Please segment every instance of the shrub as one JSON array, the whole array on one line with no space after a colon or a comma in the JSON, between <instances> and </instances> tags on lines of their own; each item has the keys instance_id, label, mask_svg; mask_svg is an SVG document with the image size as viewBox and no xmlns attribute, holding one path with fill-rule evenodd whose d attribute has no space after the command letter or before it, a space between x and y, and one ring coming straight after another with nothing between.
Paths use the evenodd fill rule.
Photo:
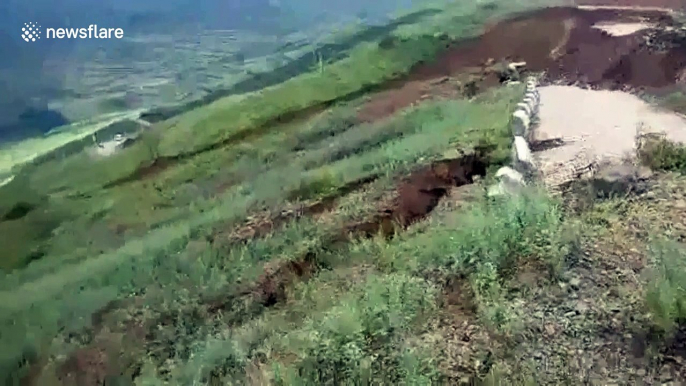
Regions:
<instances>
[{"instance_id":1,"label":"shrub","mask_svg":"<svg viewBox=\"0 0 686 386\"><path fill-rule=\"evenodd\" d=\"M638 155L641 162L652 169L657 170L671 171L683 173L686 173L686 147L669 141L663 137L652 135L644 135L639 138L638 145Z\"/></svg>"},{"instance_id":2,"label":"shrub","mask_svg":"<svg viewBox=\"0 0 686 386\"><path fill-rule=\"evenodd\" d=\"M655 325L661 332L669 336L686 320L686 249L679 243L671 241L663 241L652 245L651 254L653 258L654 268L651 279L648 283L646 294L646 304Z\"/></svg>"}]
</instances>

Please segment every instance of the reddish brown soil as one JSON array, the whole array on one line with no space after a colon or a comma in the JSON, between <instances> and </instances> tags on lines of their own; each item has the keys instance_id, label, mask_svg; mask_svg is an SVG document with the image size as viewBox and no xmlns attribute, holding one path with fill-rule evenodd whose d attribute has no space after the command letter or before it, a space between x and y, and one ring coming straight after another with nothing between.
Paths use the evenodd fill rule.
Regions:
<instances>
[{"instance_id":1,"label":"reddish brown soil","mask_svg":"<svg viewBox=\"0 0 686 386\"><path fill-rule=\"evenodd\" d=\"M350 225L344 229L342 239L347 239L348 234L367 237L371 237L380 232L388 236L394 232L396 224L404 227L423 217L434 209L438 202L452 187L470 184L474 175L485 175L486 163L477 156L470 155L460 159L440 161L414 173L398 186L396 202L393 209L386 209L376 218L368 222ZM292 210L281 212L275 215L268 213L252 217L243 225L226 233L216 234L212 241L224 246L244 242L261 237L279 228L288 221L298 217L316 216L332 209L338 198L346 195L376 180L379 176L373 175L347 184L331 195L311 204Z\"/></svg>"},{"instance_id":2,"label":"reddish brown soil","mask_svg":"<svg viewBox=\"0 0 686 386\"><path fill-rule=\"evenodd\" d=\"M252 216L243 224L226 232L221 232L213 236L212 242L224 246L246 242L252 239L262 237L280 228L287 222L300 217L316 217L321 214L330 211L335 205L339 198L347 195L377 180L379 175L372 175L361 179L350 182L339 188L332 194L326 196L314 202L305 203L291 210L284 210L274 214L268 211L263 213Z\"/></svg>"},{"instance_id":3,"label":"reddish brown soil","mask_svg":"<svg viewBox=\"0 0 686 386\"><path fill-rule=\"evenodd\" d=\"M391 237L397 229L402 229L426 217L438 204L440 199L446 195L452 188L471 184L475 176L485 176L488 163L481 154L473 154L457 159L440 161L412 173L410 177L400 183L397 189L397 197L391 208L382 210L377 216L370 221L347 225L340 234L332 237L328 244L332 246L347 242L354 238L369 238L381 234L386 237ZM316 269L316 256L309 252L304 258L294 261L289 261L273 269L266 269L252 293L257 294L262 304L266 306L274 305L286 299L286 289L296 280L301 280L313 274Z\"/></svg>"},{"instance_id":4,"label":"reddish brown soil","mask_svg":"<svg viewBox=\"0 0 686 386\"><path fill-rule=\"evenodd\" d=\"M488 164L480 155L469 155L459 159L446 160L435 163L430 166L415 173L398 188L398 201L397 206L393 211L393 219L403 226L407 226L424 217L434 209L440 199L453 187L457 187L473 183L473 177L478 176L485 176Z\"/></svg>"},{"instance_id":5,"label":"reddish brown soil","mask_svg":"<svg viewBox=\"0 0 686 386\"><path fill-rule=\"evenodd\" d=\"M495 72L488 70L487 66L483 65L465 67L455 72L446 73L436 72L429 75L423 72L429 65L420 65L416 70L412 71L408 78L392 81L380 88L383 90L372 95L371 99L358 110L357 118L363 122L373 122L391 116L401 109L412 106L425 100L441 98L453 98L459 96L465 96L470 97L481 91L500 84L500 80Z\"/></svg>"},{"instance_id":6,"label":"reddish brown soil","mask_svg":"<svg viewBox=\"0 0 686 386\"><path fill-rule=\"evenodd\" d=\"M449 308L454 311L458 311L461 315L475 315L477 310L473 290L467 277L459 276L451 276L446 278L443 284L443 296L441 300L443 303L443 308ZM442 277L437 272L436 277Z\"/></svg>"},{"instance_id":7,"label":"reddish brown soil","mask_svg":"<svg viewBox=\"0 0 686 386\"><path fill-rule=\"evenodd\" d=\"M451 188L471 184L475 176L485 176L488 163L482 151L457 159L440 161L416 171L398 185L396 197L390 208L382 209L372 220L346 225L338 234L334 234L324 244L332 248L336 248L356 238L370 238L380 234L387 238L393 236L398 229L404 228L426 217L438 204L441 198L447 194ZM287 291L295 282L305 280L316 272L318 268L316 263L317 255L309 251L302 257L287 261L280 261L265 266L263 274L254 283L225 296L204 300L208 313L212 314L230 309L236 305L236 298L251 297L261 305L267 307L277 305L287 300ZM309 208L316 211L329 209L330 205L326 200ZM255 237L272 229L273 223L263 229L258 227L248 238ZM358 181L350 186L360 186ZM371 182L366 180L362 183Z\"/></svg>"},{"instance_id":8,"label":"reddish brown soil","mask_svg":"<svg viewBox=\"0 0 686 386\"><path fill-rule=\"evenodd\" d=\"M419 170L410 175L407 179L399 184L395 201L392 208L386 209L370 221L362 223L352 224L345 228L342 240L347 240L348 236L357 237L373 237L380 233L386 237L392 236L398 228L404 228L422 219L432 212L439 202L452 188L472 184L474 176L482 176L486 175L487 162L479 155L469 155L459 159L440 161Z\"/></svg>"},{"instance_id":9,"label":"reddish brown soil","mask_svg":"<svg viewBox=\"0 0 686 386\"><path fill-rule=\"evenodd\" d=\"M275 270L266 269L264 274L258 280L258 284L253 292L257 297L262 305L269 307L287 301L287 289L296 281L306 280L316 272L315 257L313 253L308 253L305 257L299 260L293 260L279 266Z\"/></svg>"},{"instance_id":10,"label":"reddish brown soil","mask_svg":"<svg viewBox=\"0 0 686 386\"><path fill-rule=\"evenodd\" d=\"M457 43L440 55L436 62L417 66L406 79L389 84L390 89L375 95L359 112L361 120L370 121L386 117L421 100L436 81L459 74L472 73L482 89L497 83L493 73L488 71L490 63L506 60L527 62L527 71L541 72L545 71L549 80L588 84L595 87L614 89L627 87L657 89L675 84L680 73L686 66L686 51L678 46L659 51L646 44L645 37L649 32L642 31L626 36L613 36L593 27L596 23L609 21L628 22L643 20L662 26L673 25L673 20L666 14L658 11L618 10L607 9L595 10L584 10L560 7L541 10L501 22L487 29L483 35L477 38Z\"/></svg>"},{"instance_id":11,"label":"reddish brown soil","mask_svg":"<svg viewBox=\"0 0 686 386\"><path fill-rule=\"evenodd\" d=\"M138 315L121 323L114 322L117 312L128 309L142 306L144 299L140 297L131 297L112 301L91 316L91 327L87 333L79 338L89 341L90 343L72 352L57 368L56 375L63 385L90 386L96 386L113 383L117 383L118 379L131 379L138 375L140 371L137 355L142 355L142 349L146 343L147 331L156 328L158 324L146 324L142 315ZM46 369L45 363L36 363L33 367L38 374ZM37 376L33 379L25 379L25 385L38 385Z\"/></svg>"},{"instance_id":12,"label":"reddish brown soil","mask_svg":"<svg viewBox=\"0 0 686 386\"><path fill-rule=\"evenodd\" d=\"M110 360L104 351L95 347L78 350L72 355L67 360L60 368L58 376L66 384L72 384L80 386L89 386L105 384L107 376L110 372L109 365Z\"/></svg>"}]
</instances>

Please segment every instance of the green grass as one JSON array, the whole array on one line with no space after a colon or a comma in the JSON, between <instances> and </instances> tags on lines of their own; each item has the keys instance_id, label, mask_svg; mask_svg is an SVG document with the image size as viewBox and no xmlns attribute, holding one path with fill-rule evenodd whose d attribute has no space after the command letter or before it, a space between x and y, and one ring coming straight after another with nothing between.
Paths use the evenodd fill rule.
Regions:
<instances>
[{"instance_id":1,"label":"green grass","mask_svg":"<svg viewBox=\"0 0 686 386\"><path fill-rule=\"evenodd\" d=\"M2 233L9 243L41 246L51 252L25 269L3 276L2 313L4 331L15 331L2 336L6 366L14 366L16 358L41 347L64 327L77 331L88 324L88 316L109 302L145 288L176 287L185 279L175 277L176 263L168 257L185 248L189 241L215 231L216 226L229 227L240 221L252 210L262 207L277 207L305 186L309 187L307 197L313 198L339 188L350 182L372 175L392 176L404 174L418 165L440 157L446 150L456 147L466 150L483 139L507 144L509 114L521 93L519 87L494 91L474 102L452 101L423 105L393 119L373 126L353 126L338 134L345 139L339 147L343 153L333 159L321 150L331 144L329 139L307 143L308 150L298 156L289 149L264 157L261 150L257 155L263 166L254 167L255 154L237 147L238 159L234 161L244 179L218 196L193 201L190 207L169 210L181 218L137 238L132 238L99 253L106 245L83 245L84 238L92 244L99 221L112 217L126 221L125 209L138 202L151 202L138 183L101 192L94 191L89 199L50 195L49 178L42 185L35 175L21 175L3 192L46 190L36 201L42 205L56 205L68 212L51 214L37 209L17 221L31 228L34 215L48 216L51 233L18 237L16 225L8 223L14 233ZM292 254L285 251L276 252L283 246L304 241L300 232L290 237L285 230L283 236L289 238L266 249L259 249L259 243L230 253L227 257L210 252L207 257L222 260L208 264L208 271L198 273L196 267L190 272L200 278L213 278L213 287L234 282L246 272L257 272L261 259ZM244 165L259 173L241 173L240 165ZM265 137L265 142L279 145L275 138ZM353 151L363 143L367 144L364 152ZM307 133L312 133L310 126L304 125ZM321 186L322 176L326 176L326 184ZM112 242L106 233L103 241ZM76 166L79 155L73 155ZM279 157L281 162L268 162ZM240 263L228 264L237 258ZM328 130L325 124L320 130Z\"/></svg>"},{"instance_id":2,"label":"green grass","mask_svg":"<svg viewBox=\"0 0 686 386\"><path fill-rule=\"evenodd\" d=\"M423 279L401 274L391 274L382 276L371 276L365 282L319 318L310 321L300 328L286 335L281 343L283 349L300 353L300 359L288 368L275 367L277 385L286 384L320 385L334 382L349 383L397 382L431 384L432 378L429 367L419 361L412 349L402 339L405 334L409 333L418 319L435 311L437 288Z\"/></svg>"},{"instance_id":3,"label":"green grass","mask_svg":"<svg viewBox=\"0 0 686 386\"><path fill-rule=\"evenodd\" d=\"M668 95L658 99L658 103L667 109L675 111L683 114L686 113L686 95L682 90L668 94Z\"/></svg>"},{"instance_id":4,"label":"green grass","mask_svg":"<svg viewBox=\"0 0 686 386\"><path fill-rule=\"evenodd\" d=\"M639 157L643 164L655 170L671 171L686 174L686 146L669 141L665 139L647 139L646 142L639 151Z\"/></svg>"},{"instance_id":5,"label":"green grass","mask_svg":"<svg viewBox=\"0 0 686 386\"><path fill-rule=\"evenodd\" d=\"M76 189L82 185L89 186L91 180L114 179L130 174L136 167L153 161L154 156L173 156L212 146L239 133L251 132L277 117L323 103L333 102L363 93L367 88L404 73L420 60L429 60L447 42L441 37L433 37L437 33L447 34L450 39L464 38L478 34L485 20L506 15L513 12L550 4L549 0L525 3L496 1L491 3L477 4L457 2L444 5L439 13L414 24L401 25L383 39L398 40L394 47L383 49L375 42L360 44L344 59L327 66L324 73L306 73L254 94L230 96L197 108L160 124L158 130L165 133L154 151L150 151L149 146L136 146L124 155L94 165L85 158L74 158L66 169L71 170L79 165L89 165L88 171L82 169L77 172L62 173L50 169L63 179L61 186Z\"/></svg>"},{"instance_id":6,"label":"green grass","mask_svg":"<svg viewBox=\"0 0 686 386\"><path fill-rule=\"evenodd\" d=\"M104 160L94 160L84 152L46 162L20 173L11 186L0 188L0 213L5 213L26 196L32 204L65 206L64 214L49 221L64 225L68 219L79 217L78 228L86 228L105 217L110 225L101 232L104 238L120 239L110 231L116 228L125 229L126 236L142 236L141 230L170 222L189 215L188 211L175 209L187 205L199 195L206 199L216 185L240 183L246 176L263 171L262 163L286 161L289 156L278 153L279 142L297 136L303 125L295 124L288 127L271 121L276 117L323 103L335 102L361 95L366 89L405 72L417 61L431 58L447 41L435 33L447 33L450 39L476 35L485 20L543 4L495 2L496 7L467 3L450 4L439 13L412 25L402 25L385 37L354 47L345 59L326 65L324 72L306 73L255 94L226 97L161 123L138 144L118 155ZM254 133L247 145L238 143L187 159L164 173L164 177L149 182L135 183L128 187L103 191L103 186L126 178L161 156L175 156L212 146L229 138L236 138L237 133ZM376 142L411 132L413 128L384 129L383 133L347 134L354 137L349 144L341 144L328 157L332 161L374 146ZM6 269L19 266L27 260L26 248L15 248L9 263L2 264ZM107 250L96 246L79 246L77 255L92 255ZM72 254L68 242L66 248L52 251L50 246L41 246L47 256ZM309 154L308 169L317 167L322 155L313 151ZM88 238L81 230L65 229L63 234L73 234L75 241ZM394 43L381 49L378 44L383 38ZM27 245L26 237L20 237L17 242ZM48 197L60 199L48 204ZM200 179L202 183L188 184ZM31 243L45 244L32 239Z\"/></svg>"},{"instance_id":7,"label":"green grass","mask_svg":"<svg viewBox=\"0 0 686 386\"><path fill-rule=\"evenodd\" d=\"M466 150L481 140L494 142L504 147L509 145L507 122L520 88L511 88L490 93L473 103L466 101L442 102L421 106L386 122L351 127L337 136L336 157L332 158L330 139L313 142L306 151L296 154L279 142L284 133L258 140L254 144L208 155L205 160L196 160L183 167L176 167L155 179L105 190L92 188L86 197L56 198L46 202L35 192L41 210L58 204L63 210L50 218L61 225L58 235L40 244L46 251L45 260L79 261L86 256L111 251L112 241L122 239L113 233L113 227L118 224L132 229L131 237L144 235L136 229L158 228L171 222L198 223L206 224L216 221L211 213L219 213L230 222L241 218L250 210L261 207L277 207L290 198L313 199L339 189L349 183L373 175L393 173L411 168L422 158L424 163L441 156L448 148L457 147ZM17 197L10 188L25 192L38 190L50 183L49 177L41 173L42 179L37 176L19 178L4 191ZM234 180L234 185L217 195L197 196L198 189L218 180ZM20 250L12 262L25 261L25 253ZM92 231L95 226L102 229L99 243ZM179 188L187 178L194 178L194 183L185 184L186 192ZM206 174L216 166L219 174L211 177ZM323 117L324 122L336 122L337 118ZM7 238L7 244L23 240ZM364 144L367 151L359 153L359 148ZM85 249L75 252L77 245ZM238 209L235 216L228 214ZM311 130L307 124L302 129Z\"/></svg>"},{"instance_id":8,"label":"green grass","mask_svg":"<svg viewBox=\"0 0 686 386\"><path fill-rule=\"evenodd\" d=\"M173 262L169 257L184 249L189 241L214 232L217 225L226 228L240 221L253 209L265 206L278 207L294 192L306 185L311 186L321 180L322 173L327 176L327 190L337 189L348 183L374 174L401 175L421 164L441 156L447 149L458 147L466 150L482 139L507 138L509 113L521 92L518 87L494 91L477 103L465 101L449 101L425 105L384 125L391 131L403 121L414 129L414 133L401 138L389 137L367 151L327 164L326 154L322 154L321 166L310 170L312 158L300 163L301 156L287 164L270 164L263 173L255 175L214 198L194 202L187 217L152 230L142 237L128 240L122 245L98 256L68 255L46 258L21 271L3 277L2 308L3 324L7 330L20 328L17 333L3 336L4 353L14 358L23 345L42 344L64 327L79 329L88 320L88 316L110 301L151 286L176 286L179 282L165 266ZM259 269L259 258L277 258L282 252L259 250L258 244L249 246L256 258L248 258L242 249L223 257L221 266L209 265L229 284L237 277L228 274L226 262L236 259L242 260L230 269ZM420 129L414 128L417 117L427 117ZM317 152L320 147L315 147L310 151ZM17 325L19 319L26 324ZM62 227L75 225L70 222ZM31 335L31 341L24 340Z\"/></svg>"},{"instance_id":9,"label":"green grass","mask_svg":"<svg viewBox=\"0 0 686 386\"><path fill-rule=\"evenodd\" d=\"M416 272L441 272L449 276L466 276L472 284L474 293L484 307L481 311L486 318L499 328L505 328L509 322L504 292L501 287L503 280L512 274L520 262L529 259L540 260L547 269L550 277L554 278L563 270L566 257L575 244L573 223L564 220L559 204L535 192L516 200L492 203L484 202L466 211L450 212L416 234L410 232L405 240L395 243L393 248L385 248L378 263L387 269Z\"/></svg>"},{"instance_id":10,"label":"green grass","mask_svg":"<svg viewBox=\"0 0 686 386\"><path fill-rule=\"evenodd\" d=\"M557 267L573 241L564 239L567 228L554 203L535 194L516 202L489 202L481 199L469 212L445 212L431 221L423 232L412 231L392 241L377 239L355 243L337 251L320 252L320 258L327 259L329 268L309 282L298 285L293 289L292 301L284 308L270 310L232 329L227 337L221 337L222 324L194 345L189 363L182 358L174 359L185 364L172 373L172 382L189 384L199 382L244 383L248 377L267 379L276 384L325 384L336 382L356 384L397 382L417 384L436 384L440 379L435 360L440 353L410 337L421 335L441 313L438 304L440 296L438 285L446 277L467 275L479 299L480 313L485 321L505 330L518 311L509 307L500 288L509 277L508 267L518 259L540 258L546 264ZM483 260L472 259L482 255L490 257ZM521 222L511 222L514 217L521 218Z\"/></svg>"},{"instance_id":11,"label":"green grass","mask_svg":"<svg viewBox=\"0 0 686 386\"><path fill-rule=\"evenodd\" d=\"M506 2L501 0L481 4L461 2L448 3L438 2L435 6L441 6L438 13L410 24L401 25L387 35L352 46L345 58L326 65L322 71L301 74L274 86L254 93L227 96L204 106L197 107L161 124L166 139L160 144L160 154L171 156L205 148L239 133L252 130L269 122L276 117L322 103L326 103L362 94L366 90L387 80L405 73L420 60L430 60L446 43L446 39L434 34L441 34L449 39L456 39L474 36L479 33L484 22L495 17L502 17L514 11L520 11L554 3L549 0L540 0L533 2ZM393 42L390 48L379 48L380 41ZM431 10L431 4L423 4L421 8Z\"/></svg>"},{"instance_id":12,"label":"green grass","mask_svg":"<svg viewBox=\"0 0 686 386\"><path fill-rule=\"evenodd\" d=\"M669 240L661 240L654 243L651 249L652 253L654 268L652 275L647 287L646 298L647 307L657 328L668 337L672 337L677 329L683 326L686 319L686 282L683 277L686 272L686 251L682 244Z\"/></svg>"},{"instance_id":13,"label":"green grass","mask_svg":"<svg viewBox=\"0 0 686 386\"><path fill-rule=\"evenodd\" d=\"M251 207L269 206L274 207L283 202L290 194L303 186L320 180L323 172L328 172L330 189L341 187L347 183L375 174L396 174L414 168L417 163L426 163L441 156L448 148L457 147L467 150L483 138L506 138L508 131L508 111L512 109L521 90L514 88L499 90L491 95L492 99L485 99L482 105L465 101L453 101L419 107L418 112L425 109L432 110L439 106L443 114L425 125L419 132L403 138L383 143L365 153L351 157L307 171L297 162L284 166L280 164L230 189L219 197L206 200L198 200L194 205L195 215L173 226L169 225L150 232L144 239L132 241L123 247L120 251L137 250L141 244L153 249L157 239L162 243L171 234L185 235L192 229L198 229L220 221L225 226L242 218ZM52 264L60 264L58 259Z\"/></svg>"},{"instance_id":14,"label":"green grass","mask_svg":"<svg viewBox=\"0 0 686 386\"><path fill-rule=\"evenodd\" d=\"M0 216L32 207L26 214L0 223L4 273L0 279L0 373L18 377L38 358L61 358L48 364L38 383L52 385L57 362L79 348L99 342L90 317L115 300L138 298L143 303L125 305L116 318L137 318L157 326L145 343L122 342L121 375L136 372L136 364L143 364L141 384L247 384L348 384L433 384L443 382L434 349L418 338L432 329L440 313L442 279L465 276L478 305L478 318L508 336L516 327L518 310L508 306L506 286L519 262L526 260L540 261L552 279L557 276L575 239L557 203L534 192L518 200L493 202L482 197L470 208L440 213L390 240L379 238L340 244L330 242L346 224L371 218L398 179L456 149L467 153L480 143L493 145L495 162L507 160L511 138L509 118L523 91L519 86L497 88L470 100L426 102L378 123L362 124L355 119L355 108L362 102L364 92L435 54L446 41L437 31L453 38L476 35L485 20L536 5L497 1L496 8L458 1L420 25L404 25L385 38L355 46L345 58L251 95L221 99L159 124L136 145L109 159L95 160L83 152L48 159L43 163L17 171L15 180L0 189ZM339 197L331 211L321 218L295 217L265 236L240 245L222 240L250 215L336 195L348 185L371 176L379 177L363 191ZM239 290L258 280L266 265L297 259L312 253L318 270L309 281L290 283L286 303L267 308ZM124 180L157 159L167 159L171 166L144 179ZM230 305L222 312L208 315L207 299L220 297ZM309 108L317 114L281 124L276 118ZM108 328L119 331L126 326L122 320L108 320Z\"/></svg>"}]
</instances>

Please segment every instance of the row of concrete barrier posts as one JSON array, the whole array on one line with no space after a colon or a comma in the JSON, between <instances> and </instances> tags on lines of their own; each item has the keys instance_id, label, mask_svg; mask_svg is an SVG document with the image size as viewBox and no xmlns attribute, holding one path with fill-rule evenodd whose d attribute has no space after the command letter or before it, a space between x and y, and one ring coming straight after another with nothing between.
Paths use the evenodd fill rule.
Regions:
<instances>
[{"instance_id":1,"label":"row of concrete barrier posts","mask_svg":"<svg viewBox=\"0 0 686 386\"><path fill-rule=\"evenodd\" d=\"M511 123L513 138L511 165L500 168L496 174L497 183L489 189L488 196L495 196L515 193L534 179L536 175L536 167L530 145L533 138L533 129L537 122L540 100L537 78L529 77L526 81L526 90L522 102L518 103L516 111L512 114Z\"/></svg>"}]
</instances>

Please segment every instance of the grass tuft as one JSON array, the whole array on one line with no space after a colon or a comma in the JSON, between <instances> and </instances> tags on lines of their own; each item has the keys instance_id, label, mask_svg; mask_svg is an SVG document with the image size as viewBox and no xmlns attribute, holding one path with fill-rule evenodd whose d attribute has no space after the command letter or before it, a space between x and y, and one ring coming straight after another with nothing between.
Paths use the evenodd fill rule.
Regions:
<instances>
[{"instance_id":1,"label":"grass tuft","mask_svg":"<svg viewBox=\"0 0 686 386\"><path fill-rule=\"evenodd\" d=\"M655 325L660 331L668 336L672 336L678 327L683 326L686 319L686 249L682 244L672 241L660 241L653 244L651 249L654 267L651 277L647 286L646 297L646 304Z\"/></svg>"},{"instance_id":2,"label":"grass tuft","mask_svg":"<svg viewBox=\"0 0 686 386\"><path fill-rule=\"evenodd\" d=\"M660 137L644 138L641 146L639 150L639 158L644 165L649 167L654 170L658 170L686 173L686 146L672 142Z\"/></svg>"}]
</instances>

